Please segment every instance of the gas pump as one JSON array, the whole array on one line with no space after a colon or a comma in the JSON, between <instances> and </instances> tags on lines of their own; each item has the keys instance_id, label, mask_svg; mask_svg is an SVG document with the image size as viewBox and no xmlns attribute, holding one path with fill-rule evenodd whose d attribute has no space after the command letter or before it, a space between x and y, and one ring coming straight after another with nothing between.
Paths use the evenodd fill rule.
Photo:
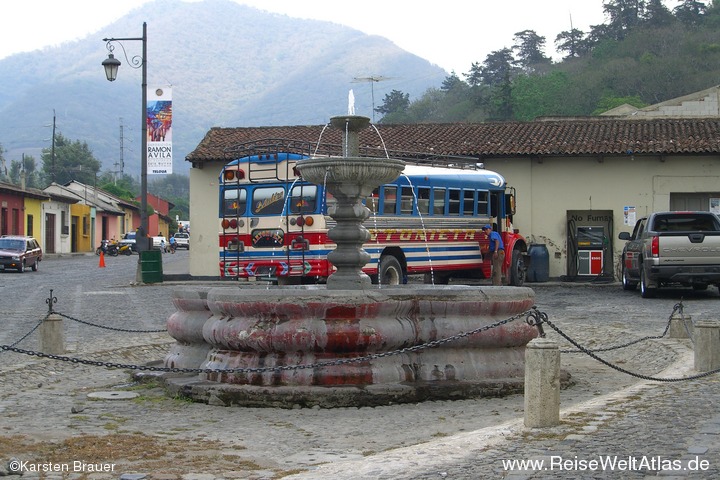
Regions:
<instances>
[{"instance_id":1,"label":"gas pump","mask_svg":"<svg viewBox=\"0 0 720 480\"><path fill-rule=\"evenodd\" d=\"M604 262L604 247L607 239L604 226L579 226L576 228L577 262L577 274L582 276L587 275L596 276L602 274Z\"/></svg>"},{"instance_id":2,"label":"gas pump","mask_svg":"<svg viewBox=\"0 0 720 480\"><path fill-rule=\"evenodd\" d=\"M614 274L613 265L613 256L611 240L613 235L613 212L609 210L567 210L567 243L568 247L567 266L567 279L587 279L591 277L602 277L613 278Z\"/></svg>"}]
</instances>

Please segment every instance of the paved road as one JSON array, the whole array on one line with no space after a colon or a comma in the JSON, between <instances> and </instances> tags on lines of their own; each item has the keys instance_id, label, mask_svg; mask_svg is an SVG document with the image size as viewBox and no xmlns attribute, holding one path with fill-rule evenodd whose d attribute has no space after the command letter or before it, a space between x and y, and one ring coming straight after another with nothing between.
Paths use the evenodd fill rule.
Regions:
<instances>
[{"instance_id":1,"label":"paved road","mask_svg":"<svg viewBox=\"0 0 720 480\"><path fill-rule=\"evenodd\" d=\"M118 478L120 474L141 473L157 479L272 478L392 479L479 478L640 478L657 475L660 467L684 466L689 460L698 463L699 472L674 472L681 478L720 478L720 384L715 376L684 382L646 382L603 365L585 354L563 353L561 366L570 372L577 383L561 393L562 425L551 429L523 428L523 396L366 408L278 410L270 409L212 407L169 398L157 385L131 386L131 371L49 360L4 351L0 356L0 471L9 458L56 465L81 461L114 466L113 473L93 474L90 478ZM193 287L181 282L134 286L138 257L109 257L101 269L95 256L47 258L36 273L0 272L0 345L11 345L32 329L46 313L50 288L57 299L55 310L79 320L129 330L160 330L173 311L172 290ZM658 299L641 299L638 293L623 292L618 284L533 284L538 308L571 337L593 349L662 334L674 306L682 299L685 314L696 320L716 318L720 299L716 288L702 293L684 290L662 292ZM105 362L139 365L162 359L172 339L163 333L117 332L66 319L69 356ZM669 378L693 374L691 342L665 339L644 341L634 346L602 353L602 357L634 373ZM182 272L187 267L188 251L163 256L165 271ZM502 463L509 460L545 460L545 468L517 471ZM135 400L90 400L88 393L140 393ZM40 475L26 469L25 478L84 478L82 473ZM17 346L32 350L38 348L36 331ZM610 461L618 457L614 470L602 469L593 462ZM553 332L548 333L566 350L572 347ZM241 284L229 282L227 288L242 288Z\"/></svg>"}]
</instances>

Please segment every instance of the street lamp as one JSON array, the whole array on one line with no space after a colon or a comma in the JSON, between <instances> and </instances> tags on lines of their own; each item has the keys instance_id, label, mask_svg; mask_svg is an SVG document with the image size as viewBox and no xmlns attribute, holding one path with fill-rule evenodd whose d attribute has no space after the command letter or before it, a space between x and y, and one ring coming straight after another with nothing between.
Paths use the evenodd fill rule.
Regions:
<instances>
[{"instance_id":1,"label":"street lamp","mask_svg":"<svg viewBox=\"0 0 720 480\"><path fill-rule=\"evenodd\" d=\"M147 112L147 23L143 22L143 30L142 37L116 38L103 38L109 53L107 58L102 62L108 81L115 81L121 62L115 58L113 52L115 47L112 42L119 44L122 49L126 60L133 69L142 68L142 93L141 126L141 209L140 213L141 223L136 244L139 251L149 250L147 204L147 124L146 120ZM142 41L142 55L129 58L121 41Z\"/></svg>"}]
</instances>

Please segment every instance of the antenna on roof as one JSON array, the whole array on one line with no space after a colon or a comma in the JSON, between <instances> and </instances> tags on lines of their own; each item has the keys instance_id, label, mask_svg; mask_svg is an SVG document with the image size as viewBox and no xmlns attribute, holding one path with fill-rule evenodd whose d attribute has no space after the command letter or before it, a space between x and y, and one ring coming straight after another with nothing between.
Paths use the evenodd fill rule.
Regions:
<instances>
[{"instance_id":1,"label":"antenna on roof","mask_svg":"<svg viewBox=\"0 0 720 480\"><path fill-rule=\"evenodd\" d=\"M354 77L353 83L366 82L371 82L371 89L372 111L372 118L373 124L375 120L374 116L375 112L374 89L374 83L382 81L388 80L392 77L378 76L371 76L367 77Z\"/></svg>"}]
</instances>

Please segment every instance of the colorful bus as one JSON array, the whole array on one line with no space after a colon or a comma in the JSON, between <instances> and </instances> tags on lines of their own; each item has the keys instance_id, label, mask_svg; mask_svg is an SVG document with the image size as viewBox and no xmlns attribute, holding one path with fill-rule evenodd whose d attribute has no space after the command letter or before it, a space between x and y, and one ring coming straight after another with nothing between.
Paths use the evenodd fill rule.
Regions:
<instances>
[{"instance_id":1,"label":"colorful bus","mask_svg":"<svg viewBox=\"0 0 720 480\"><path fill-rule=\"evenodd\" d=\"M438 167L407 161L404 173L394 181L377 188L365 203L372 213L364 224L372 237L363 247L372 259L363 269L377 284L406 284L409 275L423 275L424 283L447 284L450 279L491 279L491 257L487 255L488 239L481 231L482 225L489 224L502 235L506 253L503 269L504 284L518 286L523 285L529 260L527 242L512 226L512 216L515 212L515 193L498 173L465 164ZM283 284L323 283L334 270L326 255L336 247L327 234L335 223L328 213L334 200L321 186L303 181L294 165L307 155L284 152L243 156L228 163L220 174L219 193L219 265L221 278L267 280Z\"/></svg>"}]
</instances>

